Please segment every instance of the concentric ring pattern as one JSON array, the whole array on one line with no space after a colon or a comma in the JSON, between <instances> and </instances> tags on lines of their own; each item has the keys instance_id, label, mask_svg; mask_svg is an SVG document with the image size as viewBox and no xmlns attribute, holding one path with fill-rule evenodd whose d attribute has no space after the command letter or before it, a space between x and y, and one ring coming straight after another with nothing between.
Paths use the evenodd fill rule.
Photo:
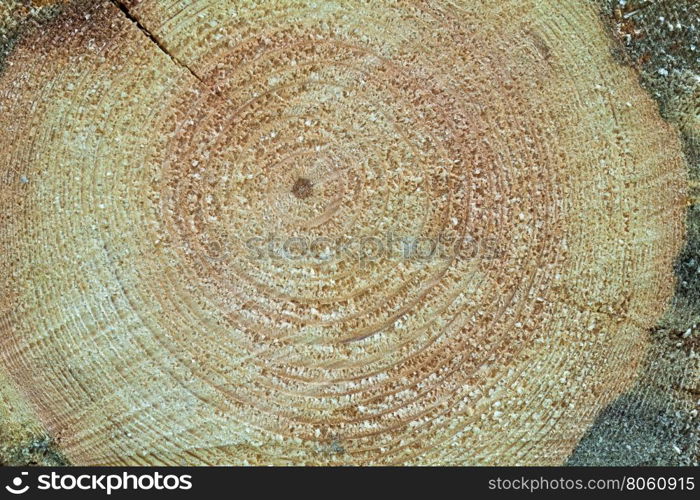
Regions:
<instances>
[{"instance_id":1,"label":"concentric ring pattern","mask_svg":"<svg viewBox=\"0 0 700 500\"><path fill-rule=\"evenodd\" d=\"M366 464L561 463L600 409L629 386L645 348L645 332L660 315L673 289L672 264L683 237L685 180L679 142L627 70L614 64L594 12L575 1L278 1L148 0L140 2L79 2L21 40L0 77L1 225L0 360L73 462L87 464L209 463Z\"/></svg>"}]
</instances>

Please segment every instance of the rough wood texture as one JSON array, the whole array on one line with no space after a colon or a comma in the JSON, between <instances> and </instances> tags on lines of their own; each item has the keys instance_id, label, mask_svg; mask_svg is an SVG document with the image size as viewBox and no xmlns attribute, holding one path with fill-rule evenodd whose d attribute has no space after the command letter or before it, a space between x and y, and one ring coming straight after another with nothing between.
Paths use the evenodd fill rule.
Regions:
<instances>
[{"instance_id":1,"label":"rough wood texture","mask_svg":"<svg viewBox=\"0 0 700 500\"><path fill-rule=\"evenodd\" d=\"M604 411L579 445L568 463L576 465L698 465L700 461L700 331L700 205L700 28L700 3L695 0L595 0L601 6L602 16L614 38L616 59L638 71L642 85L658 103L662 116L680 129L689 169L690 201L687 213L687 243L676 260L677 287L670 306L650 335L652 342L640 377L635 386Z\"/></svg>"},{"instance_id":2,"label":"rough wood texture","mask_svg":"<svg viewBox=\"0 0 700 500\"><path fill-rule=\"evenodd\" d=\"M649 342L644 332L657 322L674 290L673 262L683 242L687 184L679 139L638 84L632 70L616 63L595 8L575 0L363 2L365 1L147 1L75 3L38 29L28 31L7 60L0 78L1 226L0 361L72 462L81 464L210 463L336 464L558 464L564 461L600 410L632 384ZM390 236L475 242L478 250L418 259L384 252L365 259L334 245ZM272 236L289 244L268 253L250 245ZM296 253L304 241L332 243Z\"/></svg>"}]
</instances>

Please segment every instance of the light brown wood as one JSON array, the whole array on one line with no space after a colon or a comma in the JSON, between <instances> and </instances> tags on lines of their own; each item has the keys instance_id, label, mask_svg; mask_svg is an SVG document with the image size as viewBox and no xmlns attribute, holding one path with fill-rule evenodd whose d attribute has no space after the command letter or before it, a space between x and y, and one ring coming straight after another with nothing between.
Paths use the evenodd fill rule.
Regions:
<instances>
[{"instance_id":1,"label":"light brown wood","mask_svg":"<svg viewBox=\"0 0 700 500\"><path fill-rule=\"evenodd\" d=\"M0 208L0 284L0 361L73 464L229 463L270 464L562 464L599 410L632 385L647 345L646 331L663 312L674 286L672 263L683 241L686 180L678 136L662 119L631 71L612 60L609 42L593 9L576 0L385 2L341 1L147 1L117 4L109 2L80 3L23 37L0 76ZM340 249L357 241L387 243L389 236L476 242L456 255L418 259L384 252L373 260ZM288 245L288 257L266 250L271 236ZM315 242L302 259L293 252L302 242Z\"/></svg>"}]
</instances>

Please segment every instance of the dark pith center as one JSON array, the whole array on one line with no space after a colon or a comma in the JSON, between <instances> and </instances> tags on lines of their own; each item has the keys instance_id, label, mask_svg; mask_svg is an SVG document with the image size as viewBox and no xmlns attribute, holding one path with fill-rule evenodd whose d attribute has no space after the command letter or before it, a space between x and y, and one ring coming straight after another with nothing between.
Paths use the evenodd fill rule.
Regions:
<instances>
[{"instance_id":1,"label":"dark pith center","mask_svg":"<svg viewBox=\"0 0 700 500\"><path fill-rule=\"evenodd\" d=\"M292 188L292 193L295 197L299 199L303 199L307 198L311 196L313 192L313 183L308 179L303 177L299 177L295 182Z\"/></svg>"}]
</instances>

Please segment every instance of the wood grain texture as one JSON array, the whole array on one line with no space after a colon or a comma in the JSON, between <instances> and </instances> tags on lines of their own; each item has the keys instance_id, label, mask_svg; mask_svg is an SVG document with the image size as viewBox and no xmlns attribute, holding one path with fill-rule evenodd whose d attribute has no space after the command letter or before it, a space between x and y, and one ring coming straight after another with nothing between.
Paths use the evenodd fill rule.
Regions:
<instances>
[{"instance_id":1,"label":"wood grain texture","mask_svg":"<svg viewBox=\"0 0 700 500\"><path fill-rule=\"evenodd\" d=\"M632 384L648 343L646 332L662 314L674 289L673 261L683 241L687 182L678 136L662 119L630 70L616 63L595 11L579 1L212 1L79 2L22 39L0 77L0 214L0 284L0 361L72 462L79 464L558 464L563 462L599 411ZM387 234L421 240L475 241L479 250L417 259L382 253L376 259L340 250L371 237L386 242ZM289 241L316 243L298 256ZM270 235L290 245L269 250Z\"/></svg>"},{"instance_id":2,"label":"wood grain texture","mask_svg":"<svg viewBox=\"0 0 700 500\"><path fill-rule=\"evenodd\" d=\"M700 210L698 192L700 176L700 144L698 130L700 115L700 62L699 54L700 4L695 0L596 0L615 43L614 52L619 61L632 67L638 72L642 86L658 103L662 117L679 128L688 165L689 191L686 243L674 266L677 276L677 286L671 304L650 335L652 341L640 376L632 389L625 393L602 413L579 444L569 463L577 465L637 465L697 466L700 461L700 398L700 360L698 356L700 313Z\"/></svg>"}]
</instances>

